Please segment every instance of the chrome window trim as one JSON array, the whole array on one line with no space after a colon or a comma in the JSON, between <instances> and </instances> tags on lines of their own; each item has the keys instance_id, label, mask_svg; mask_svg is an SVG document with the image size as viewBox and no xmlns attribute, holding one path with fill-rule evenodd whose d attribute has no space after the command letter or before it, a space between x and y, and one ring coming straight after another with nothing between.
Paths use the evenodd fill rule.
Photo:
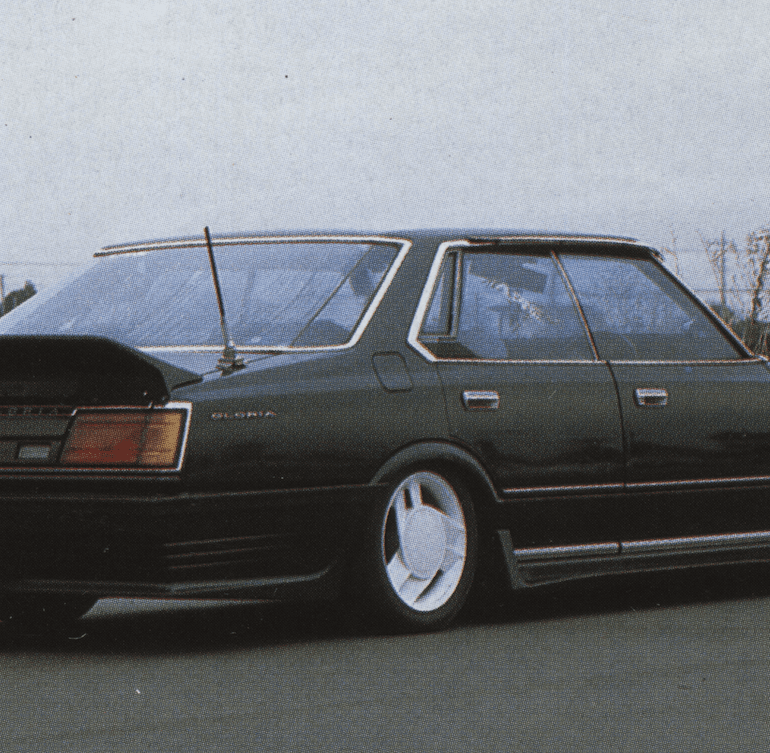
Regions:
<instances>
[{"instance_id":1,"label":"chrome window trim","mask_svg":"<svg viewBox=\"0 0 770 753\"><path fill-rule=\"evenodd\" d=\"M490 243L499 241L509 243L518 241L527 242L557 242L584 243L614 245L631 245L646 248L656 253L649 245L637 239L619 236L587 235L550 235L526 234L524 235L496 235L488 238ZM476 243L482 240L488 240L485 238L479 238ZM474 237L471 232L469 237Z\"/></svg>"},{"instance_id":2,"label":"chrome window trim","mask_svg":"<svg viewBox=\"0 0 770 753\"><path fill-rule=\"evenodd\" d=\"M411 245L411 241L397 237L373 235L331 235L318 234L314 235L239 236L212 237L213 246L270 243L323 242L348 242L352 243L361 242L407 243ZM206 248L205 238L200 238L142 242L134 244L124 244L103 247L101 251L94 254L97 258L115 255L156 250L200 247Z\"/></svg>"},{"instance_id":3,"label":"chrome window trim","mask_svg":"<svg viewBox=\"0 0 770 753\"><path fill-rule=\"evenodd\" d=\"M591 337L587 335L589 346L594 353L594 359L496 359L474 358L448 358L438 357L425 347L418 339L437 281L444 259L451 248L478 248L480 243L463 240L444 241L439 245L420 298L407 337L407 344L429 363L472 363L561 364L595 364L606 365L607 362L599 360ZM591 331L587 328L580 306L576 306L587 333ZM532 240L543 236L516 236L525 240ZM560 263L556 269L564 276ZM568 287L574 303L574 292ZM547 240L553 240L556 238L543 238ZM506 240L502 235L499 240ZM590 238L594 243L597 238ZM565 241L571 238L560 238Z\"/></svg>"},{"instance_id":4,"label":"chrome window trim","mask_svg":"<svg viewBox=\"0 0 770 753\"><path fill-rule=\"evenodd\" d=\"M434 291L444 258L450 248L466 248L474 245L468 241L458 240L441 242L438 248L430 269L428 277L424 285L407 337L407 344L426 360L431 363L446 359L439 359L419 342L418 337ZM459 360L475 362L475 359L456 359Z\"/></svg>"},{"instance_id":5,"label":"chrome window trim","mask_svg":"<svg viewBox=\"0 0 770 753\"><path fill-rule=\"evenodd\" d=\"M186 415L183 427L183 433L179 451L179 456L176 466L172 468L143 468L132 466L85 466L81 467L63 466L0 466L0 473L5 474L41 475L104 474L109 476L120 475L150 475L155 476L179 473L183 467L189 435L193 404L188 401L173 401L160 406L79 406L73 411L71 420L74 420L79 412L153 411L172 410L183 410Z\"/></svg>"},{"instance_id":6,"label":"chrome window trim","mask_svg":"<svg viewBox=\"0 0 770 753\"><path fill-rule=\"evenodd\" d=\"M394 259L387 273L381 282L374 297L370 303L348 341L343 344L319 346L260 346L236 344L238 352L242 354L277 353L335 352L350 349L358 343L388 290L404 259L412 246L412 241L402 238L375 236L295 236L253 237L246 236L213 240L214 247L233 245L252 245L272 243L305 243L309 242L326 243L342 242L347 243L367 243L387 245L400 244L401 248ZM197 240L158 242L133 246L122 246L106 247L105 252L94 254L99 257L168 249L206 247L205 240ZM148 353L175 352L221 353L223 345L169 345L135 346L137 350Z\"/></svg>"},{"instance_id":7,"label":"chrome window trim","mask_svg":"<svg viewBox=\"0 0 770 753\"><path fill-rule=\"evenodd\" d=\"M658 253L654 248L634 238L620 236L598 235L544 234L529 233L506 235L474 236L473 232L469 232L467 238L473 239L469 242L457 238L456 243L463 243L467 245L494 244L500 241L507 243L521 242L567 242L633 246L637 246L645 248L654 254ZM270 242L320 241L329 240L346 242L359 240L388 241L393 240L394 236L361 234L310 232L311 233L263 235L250 234L219 236L214 239L216 244L230 244ZM104 246L95 256L103 256L165 248L179 248L205 246L205 237L192 237L150 240Z\"/></svg>"},{"instance_id":8,"label":"chrome window trim","mask_svg":"<svg viewBox=\"0 0 770 753\"><path fill-rule=\"evenodd\" d=\"M489 363L506 364L510 363L523 364L556 364L603 365L607 366L606 362L591 360L549 360L543 359L539 360L531 359L493 359L471 358L440 358L434 356L432 360L436 362L445 363Z\"/></svg>"},{"instance_id":9,"label":"chrome window trim","mask_svg":"<svg viewBox=\"0 0 770 753\"><path fill-rule=\"evenodd\" d=\"M444 334L429 333L423 335L423 341L428 343L441 342L448 338L456 338L459 327L460 299L462 292L462 273L459 253L447 251L443 256L436 279L433 286L423 320L428 315L430 307L433 301L433 296L437 291L437 287L444 263L448 261L450 257L454 257L454 272L451 283L452 287L452 296L449 309L449 331Z\"/></svg>"}]
</instances>

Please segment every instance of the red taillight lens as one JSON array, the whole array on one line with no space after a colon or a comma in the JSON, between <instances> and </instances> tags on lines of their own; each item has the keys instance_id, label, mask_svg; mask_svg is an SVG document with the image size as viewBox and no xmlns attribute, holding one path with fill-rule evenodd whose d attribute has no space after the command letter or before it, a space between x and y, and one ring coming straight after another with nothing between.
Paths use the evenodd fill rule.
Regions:
<instances>
[{"instance_id":1,"label":"red taillight lens","mask_svg":"<svg viewBox=\"0 0 770 753\"><path fill-rule=\"evenodd\" d=\"M146 411L84 411L78 413L61 457L61 464L68 466L127 466L169 468L176 465L186 414L184 410L150 410Z\"/></svg>"}]
</instances>

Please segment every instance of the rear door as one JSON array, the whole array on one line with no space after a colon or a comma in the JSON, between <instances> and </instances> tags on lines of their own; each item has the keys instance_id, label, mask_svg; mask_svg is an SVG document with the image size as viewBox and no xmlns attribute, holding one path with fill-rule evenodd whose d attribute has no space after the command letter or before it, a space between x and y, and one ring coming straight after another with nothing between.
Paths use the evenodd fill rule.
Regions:
<instances>
[{"instance_id":1,"label":"rear door","mask_svg":"<svg viewBox=\"0 0 770 753\"><path fill-rule=\"evenodd\" d=\"M451 435L475 454L486 467L501 496L511 501L505 506L516 525L517 544L569 543L609 535L612 527L602 511L602 502L621 493L623 468L622 430L616 390L609 367L596 359L583 322L553 254L542 246L456 247L448 247L420 335L420 345L429 351L443 383Z\"/></svg>"}]
</instances>

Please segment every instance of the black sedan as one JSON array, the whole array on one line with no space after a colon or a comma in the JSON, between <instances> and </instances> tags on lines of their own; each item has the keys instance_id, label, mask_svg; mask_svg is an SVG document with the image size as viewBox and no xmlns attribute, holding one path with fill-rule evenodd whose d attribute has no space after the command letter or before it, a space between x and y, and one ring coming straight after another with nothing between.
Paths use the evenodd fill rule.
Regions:
<instances>
[{"instance_id":1,"label":"black sedan","mask_svg":"<svg viewBox=\"0 0 770 753\"><path fill-rule=\"evenodd\" d=\"M394 234L208 235L108 247L84 270L0 319L0 617L6 625L48 624L81 615L100 597L321 599L342 597L396 630L434 629L450 623L470 593L478 562L514 589L596 575L770 559L770 370L666 270L654 250L628 238L472 230L400 232Z\"/></svg>"}]
</instances>

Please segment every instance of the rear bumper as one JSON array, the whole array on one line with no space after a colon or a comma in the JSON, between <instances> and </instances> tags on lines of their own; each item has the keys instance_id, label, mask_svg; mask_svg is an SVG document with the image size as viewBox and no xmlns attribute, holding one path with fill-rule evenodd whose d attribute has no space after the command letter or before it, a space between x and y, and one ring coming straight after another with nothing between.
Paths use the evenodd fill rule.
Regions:
<instances>
[{"instance_id":1,"label":"rear bumper","mask_svg":"<svg viewBox=\"0 0 770 753\"><path fill-rule=\"evenodd\" d=\"M386 491L385 487L370 485L272 491L130 496L89 496L81 494L16 495L0 497L0 591L86 593L104 597L309 599L333 597L358 516L356 512L379 500Z\"/></svg>"},{"instance_id":2,"label":"rear bumper","mask_svg":"<svg viewBox=\"0 0 770 753\"><path fill-rule=\"evenodd\" d=\"M298 576L281 576L263 578L226 579L185 583L172 583L113 581L22 578L0 582L0 593L38 593L87 594L99 598L207 599L259 599L289 601L333 600L339 593L342 565L342 560L337 560L319 572Z\"/></svg>"}]
</instances>

